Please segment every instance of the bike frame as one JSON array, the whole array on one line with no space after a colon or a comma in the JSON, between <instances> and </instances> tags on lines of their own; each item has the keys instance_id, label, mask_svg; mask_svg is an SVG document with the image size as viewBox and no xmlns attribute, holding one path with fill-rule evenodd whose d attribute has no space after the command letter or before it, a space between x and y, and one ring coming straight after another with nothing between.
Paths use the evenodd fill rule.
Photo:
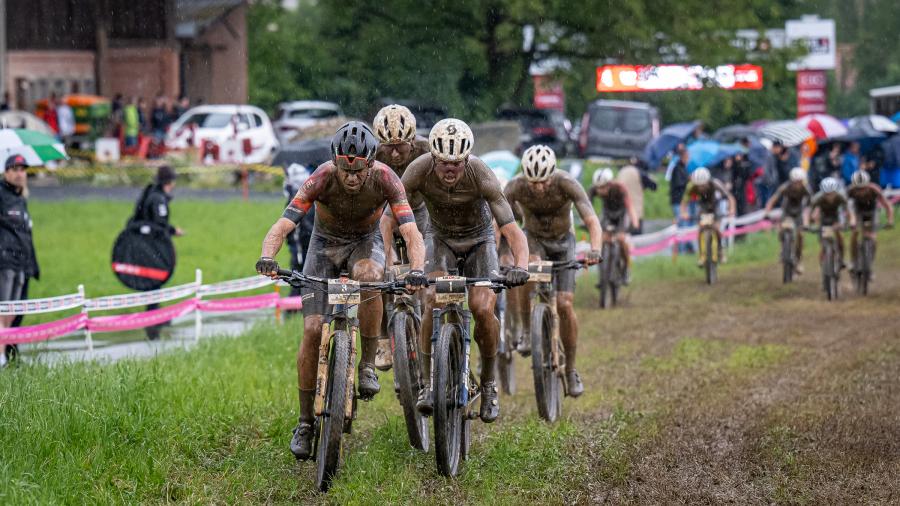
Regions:
<instances>
[{"instance_id":1,"label":"bike frame","mask_svg":"<svg viewBox=\"0 0 900 506\"><path fill-rule=\"evenodd\" d=\"M345 404L345 419L352 419L355 381L355 367L357 352L356 342L358 335L358 319L349 317L347 304L335 304L333 312L327 316L322 326L321 342L319 349L318 365L315 394L314 412L316 417L324 415L324 409L327 381L329 370L329 352L337 330L345 330L350 338L350 365L347 369ZM348 279L342 276L341 281L345 281Z\"/></svg>"},{"instance_id":2,"label":"bike frame","mask_svg":"<svg viewBox=\"0 0 900 506\"><path fill-rule=\"evenodd\" d=\"M698 230L698 248L702 253L705 246L704 234L712 234L715 241L710 241L716 253L711 258L714 263L718 263L720 254L719 235L719 231L716 222L716 218L714 213L702 213L700 216L700 222ZM708 256L712 253L707 251L703 253Z\"/></svg>"},{"instance_id":3,"label":"bike frame","mask_svg":"<svg viewBox=\"0 0 900 506\"><path fill-rule=\"evenodd\" d=\"M551 361L553 370L560 375L562 370L559 354L559 345L561 340L559 318L557 303L557 293L554 287L554 278L557 274L553 269L553 262L530 262L529 267L530 278L536 280L528 282L536 285L532 295L532 308L535 301L546 304L550 307L551 321ZM564 394L568 394L568 385L563 374ZM612 242L617 241L613 237Z\"/></svg>"},{"instance_id":4,"label":"bike frame","mask_svg":"<svg viewBox=\"0 0 900 506\"><path fill-rule=\"evenodd\" d=\"M436 346L442 325L458 325L463 336L464 346L463 368L461 372L460 383L465 386L459 394L458 407L465 407L473 402L480 396L477 380L471 372L470 365L471 336L470 331L471 312L458 302L451 302L442 308L434 308L432 315L433 321L431 341L433 351ZM435 352L431 354L431 384L434 385L434 375L436 368L434 361ZM464 290L463 294L467 297L468 291ZM466 417L470 417L467 409Z\"/></svg>"}]
</instances>

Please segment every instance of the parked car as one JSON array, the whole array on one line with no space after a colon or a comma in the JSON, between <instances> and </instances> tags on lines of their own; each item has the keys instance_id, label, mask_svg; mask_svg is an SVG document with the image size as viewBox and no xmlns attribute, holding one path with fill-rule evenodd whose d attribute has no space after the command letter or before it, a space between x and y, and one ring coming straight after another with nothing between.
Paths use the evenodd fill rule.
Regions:
<instances>
[{"instance_id":1,"label":"parked car","mask_svg":"<svg viewBox=\"0 0 900 506\"><path fill-rule=\"evenodd\" d=\"M589 105L583 117L579 135L579 151L582 157L597 156L605 156L617 158L627 158L641 155L646 145L660 133L660 122L658 110L648 103L610 100L596 100Z\"/></svg>"},{"instance_id":2,"label":"parked car","mask_svg":"<svg viewBox=\"0 0 900 506\"><path fill-rule=\"evenodd\" d=\"M518 150L519 154L529 147L536 144L543 144L552 148L559 158L567 156L569 136L569 130L566 125L567 120L560 111L541 109L510 109L500 109L496 119L514 121L519 123L522 131L520 139L521 143Z\"/></svg>"},{"instance_id":3,"label":"parked car","mask_svg":"<svg viewBox=\"0 0 900 506\"><path fill-rule=\"evenodd\" d=\"M447 110L441 106L422 103L417 101L404 99L382 98L375 102L375 106L365 121L370 122L381 108L394 104L402 105L410 109L416 119L416 133L427 138L432 127L439 121L448 117Z\"/></svg>"},{"instance_id":4,"label":"parked car","mask_svg":"<svg viewBox=\"0 0 900 506\"><path fill-rule=\"evenodd\" d=\"M273 124L278 140L283 144L291 141L299 131L313 126L324 121L343 115L341 108L338 104L332 102L303 100L283 103L278 105Z\"/></svg>"},{"instance_id":5,"label":"parked car","mask_svg":"<svg viewBox=\"0 0 900 506\"><path fill-rule=\"evenodd\" d=\"M201 147L205 142L210 141L220 148L232 145L239 145L242 151L247 147L249 152L243 152L242 163L263 163L280 145L267 115L258 107L243 105L204 105L190 109L168 128L165 142L167 149L183 149L190 146Z\"/></svg>"}]
</instances>

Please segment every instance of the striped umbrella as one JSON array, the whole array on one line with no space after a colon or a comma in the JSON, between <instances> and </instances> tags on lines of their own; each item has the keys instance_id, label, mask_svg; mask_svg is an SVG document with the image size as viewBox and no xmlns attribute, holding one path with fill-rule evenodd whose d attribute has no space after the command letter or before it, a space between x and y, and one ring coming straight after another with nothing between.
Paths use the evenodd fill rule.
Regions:
<instances>
[{"instance_id":1,"label":"striped umbrella","mask_svg":"<svg viewBox=\"0 0 900 506\"><path fill-rule=\"evenodd\" d=\"M4 160L11 155L17 154L22 155L30 166L40 166L50 161L66 159L67 155L63 144L53 137L39 132L23 129L1 129L0 134L0 156Z\"/></svg>"},{"instance_id":2,"label":"striped umbrella","mask_svg":"<svg viewBox=\"0 0 900 506\"><path fill-rule=\"evenodd\" d=\"M865 129L870 129L878 132L889 133L895 133L900 131L900 127L890 119L888 117L880 115L868 115L852 118L849 123L852 130L855 127L861 127Z\"/></svg>"},{"instance_id":3,"label":"striped umbrella","mask_svg":"<svg viewBox=\"0 0 900 506\"><path fill-rule=\"evenodd\" d=\"M816 139L823 139L837 137L847 134L848 130L841 121L829 115L823 114L810 114L797 119L797 123L806 127L815 135Z\"/></svg>"},{"instance_id":4,"label":"striped umbrella","mask_svg":"<svg viewBox=\"0 0 900 506\"><path fill-rule=\"evenodd\" d=\"M784 145L790 147L796 146L814 137L813 133L807 128L794 121L786 120L784 121L777 121L768 123L761 127L759 131L760 135L771 140L780 142Z\"/></svg>"}]
</instances>

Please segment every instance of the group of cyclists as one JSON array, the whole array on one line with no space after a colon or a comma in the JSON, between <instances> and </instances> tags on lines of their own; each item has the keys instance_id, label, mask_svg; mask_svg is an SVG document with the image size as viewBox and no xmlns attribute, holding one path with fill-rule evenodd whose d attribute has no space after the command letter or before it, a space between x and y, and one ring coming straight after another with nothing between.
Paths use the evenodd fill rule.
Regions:
<instances>
[{"instance_id":1,"label":"group of cyclists","mask_svg":"<svg viewBox=\"0 0 900 506\"><path fill-rule=\"evenodd\" d=\"M404 277L406 288L421 298L426 316L439 306L432 285L435 279L453 272L465 277L501 279L510 290L507 309L517 349L527 355L531 341L523 336L530 314L529 262L543 261L571 261L575 259L573 206L590 234L590 249L583 260L587 266L600 263L604 233L611 234L621 247L626 265L631 265L626 232L638 220L625 186L615 180L611 169L597 170L588 193L568 172L558 169L556 155L549 147L538 145L526 149L521 159L522 173L506 183L472 152L475 141L471 128L460 119L442 119L432 128L427 139L416 134L416 119L406 106L391 105L379 110L371 126L354 120L340 127L331 140L331 158L309 176L265 237L256 269L259 274L278 277L279 267L275 259L285 239L315 205L315 222L302 274L332 279L344 274L361 283L380 281L399 258L395 245L404 244L408 269ZM879 203L888 210L888 223L893 224L893 210L877 186L870 183L864 170L856 173L845 195L836 179L825 179L818 194L810 192L804 170L798 167L765 205L767 215L780 200L783 215L808 225L811 215L823 225L837 224L846 208L853 231L851 245L857 242L861 223L870 223ZM310 459L313 449L318 352L329 307L327 293L303 288L304 331L297 356L299 419L289 444L297 459ZM496 373L500 326L495 309L497 295L487 286L471 286L466 295L475 323L474 336L480 351L480 420L491 423L501 414ZM357 387L359 399L369 400L381 391L377 371L392 367L381 294L363 292L358 312L361 347ZM566 393L575 398L585 391L576 366L578 327L573 307L575 272L569 269L554 276L560 336L564 349ZM721 241L718 225L720 202L727 200L727 216L735 216L735 198L705 167L694 170L680 208L685 216L690 202L696 202L701 212L715 217L716 240ZM424 317L421 322L420 343L423 384L415 407L426 417L433 411L431 356L432 318ZM595 197L603 202L602 222L591 203ZM701 249L698 261L701 266L709 252ZM799 259L803 243L795 243Z\"/></svg>"}]
</instances>

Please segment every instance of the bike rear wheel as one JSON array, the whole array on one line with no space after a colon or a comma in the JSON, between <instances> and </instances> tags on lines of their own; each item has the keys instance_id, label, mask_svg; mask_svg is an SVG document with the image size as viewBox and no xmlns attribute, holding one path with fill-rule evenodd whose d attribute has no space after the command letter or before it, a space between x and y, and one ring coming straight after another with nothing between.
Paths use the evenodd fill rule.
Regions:
<instances>
[{"instance_id":1,"label":"bike rear wheel","mask_svg":"<svg viewBox=\"0 0 900 506\"><path fill-rule=\"evenodd\" d=\"M415 448L427 452L430 444L428 422L426 417L420 414L416 407L418 393L425 383L419 361L421 356L419 349L419 326L414 316L405 311L399 311L393 315L391 326L391 339L393 346L393 369L398 390L397 394L402 407L410 444Z\"/></svg>"},{"instance_id":2,"label":"bike rear wheel","mask_svg":"<svg viewBox=\"0 0 900 506\"><path fill-rule=\"evenodd\" d=\"M783 283L791 283L794 272L794 257L793 250L794 246L792 233L788 231L782 233L782 253L783 275Z\"/></svg>"},{"instance_id":3,"label":"bike rear wheel","mask_svg":"<svg viewBox=\"0 0 900 506\"><path fill-rule=\"evenodd\" d=\"M859 294L865 296L868 292L868 282L871 274L874 255L874 244L872 238L863 238L861 250L858 255L859 265L859 269L857 273L858 284L857 285Z\"/></svg>"},{"instance_id":4,"label":"bike rear wheel","mask_svg":"<svg viewBox=\"0 0 900 506\"><path fill-rule=\"evenodd\" d=\"M496 375L499 380L502 392L507 395L513 395L516 391L516 385L514 355L512 335L509 323L509 313L506 307L506 291L500 293L497 297L496 311L498 320L500 323L500 336L501 340L496 363L497 374Z\"/></svg>"},{"instance_id":5,"label":"bike rear wheel","mask_svg":"<svg viewBox=\"0 0 900 506\"><path fill-rule=\"evenodd\" d=\"M830 240L824 244L823 260L822 265L824 289L828 300L836 300L838 297L838 275L840 267L835 248Z\"/></svg>"},{"instance_id":6,"label":"bike rear wheel","mask_svg":"<svg viewBox=\"0 0 900 506\"><path fill-rule=\"evenodd\" d=\"M465 361L465 348L462 331L458 324L446 323L441 327L438 340L434 351L433 391L435 446L435 455L439 474L446 476L456 476L459 470L463 447L466 443L465 436L465 407L461 402L462 391L465 387L462 378Z\"/></svg>"},{"instance_id":7,"label":"bike rear wheel","mask_svg":"<svg viewBox=\"0 0 900 506\"><path fill-rule=\"evenodd\" d=\"M554 370L552 359L552 349L553 343L552 334L553 328L552 315L548 305L540 302L533 307L530 331L532 342L532 366L535 388L535 394L539 416L544 419L551 422L555 421L561 412L562 394L562 381L560 371Z\"/></svg>"},{"instance_id":8,"label":"bike rear wheel","mask_svg":"<svg viewBox=\"0 0 900 506\"><path fill-rule=\"evenodd\" d=\"M618 260L613 257L611 243L608 241L603 244L601 256L605 260L599 265L600 277L599 281L600 297L600 308L609 308L613 305L611 292L612 278L612 266Z\"/></svg>"},{"instance_id":9,"label":"bike rear wheel","mask_svg":"<svg viewBox=\"0 0 900 506\"><path fill-rule=\"evenodd\" d=\"M704 238L706 247L705 270L707 284L711 285L715 283L717 279L717 262L713 258L713 248L718 246L713 233L709 231L707 231ZM716 251L716 256L718 256L718 248Z\"/></svg>"},{"instance_id":10,"label":"bike rear wheel","mask_svg":"<svg viewBox=\"0 0 900 506\"><path fill-rule=\"evenodd\" d=\"M353 366L350 363L350 338L345 330L337 330L334 334L331 347L325 397L324 413L319 419L317 457L317 486L321 492L327 491L333 478L337 475L342 455L342 437L344 429L346 397L346 383L348 368Z\"/></svg>"}]
</instances>

